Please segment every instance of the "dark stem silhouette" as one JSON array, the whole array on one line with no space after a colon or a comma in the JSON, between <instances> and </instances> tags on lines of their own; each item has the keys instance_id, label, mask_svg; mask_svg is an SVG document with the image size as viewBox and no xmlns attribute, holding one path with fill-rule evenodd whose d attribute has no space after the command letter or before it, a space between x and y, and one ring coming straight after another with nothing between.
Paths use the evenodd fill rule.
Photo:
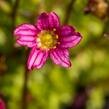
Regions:
<instances>
[{"instance_id":1,"label":"dark stem silhouette","mask_svg":"<svg viewBox=\"0 0 109 109\"><path fill-rule=\"evenodd\" d=\"M65 15L64 19L65 17L64 24L67 24L70 18L73 7L74 4L76 0L70 0L70 1L66 9Z\"/></svg>"},{"instance_id":2,"label":"dark stem silhouette","mask_svg":"<svg viewBox=\"0 0 109 109\"><path fill-rule=\"evenodd\" d=\"M13 7L12 11L13 9L11 17L12 19L12 32L14 28L15 28L16 22L16 17L19 6L20 2L20 0L15 0L15 2L13 6Z\"/></svg>"},{"instance_id":3,"label":"dark stem silhouette","mask_svg":"<svg viewBox=\"0 0 109 109\"><path fill-rule=\"evenodd\" d=\"M22 109L27 109L27 99L28 85L28 80L29 72L27 68L27 66L25 66L24 78L23 76L24 80L24 82L22 92Z\"/></svg>"}]
</instances>

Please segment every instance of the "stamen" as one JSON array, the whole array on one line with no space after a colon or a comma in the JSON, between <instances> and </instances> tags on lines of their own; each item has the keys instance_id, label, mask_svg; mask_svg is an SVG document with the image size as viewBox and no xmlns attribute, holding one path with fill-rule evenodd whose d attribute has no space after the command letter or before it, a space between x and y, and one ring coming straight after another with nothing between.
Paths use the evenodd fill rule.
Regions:
<instances>
[{"instance_id":1,"label":"stamen","mask_svg":"<svg viewBox=\"0 0 109 109\"><path fill-rule=\"evenodd\" d=\"M40 42L40 40L41 39L37 38L37 42Z\"/></svg>"},{"instance_id":2,"label":"stamen","mask_svg":"<svg viewBox=\"0 0 109 109\"><path fill-rule=\"evenodd\" d=\"M38 45L40 48L42 44L40 43L38 43Z\"/></svg>"},{"instance_id":3,"label":"stamen","mask_svg":"<svg viewBox=\"0 0 109 109\"><path fill-rule=\"evenodd\" d=\"M55 49L56 47L57 46L52 47Z\"/></svg>"},{"instance_id":4,"label":"stamen","mask_svg":"<svg viewBox=\"0 0 109 109\"><path fill-rule=\"evenodd\" d=\"M57 43L60 44L60 42Z\"/></svg>"},{"instance_id":5,"label":"stamen","mask_svg":"<svg viewBox=\"0 0 109 109\"><path fill-rule=\"evenodd\" d=\"M56 39L58 39L58 35L56 35Z\"/></svg>"},{"instance_id":6,"label":"stamen","mask_svg":"<svg viewBox=\"0 0 109 109\"><path fill-rule=\"evenodd\" d=\"M53 31L45 31L47 30L45 30L41 31L38 35L37 41L38 43L38 47L42 49L47 50L54 48L56 48L56 44L58 44L57 39L58 41L58 34L57 36L54 32L52 32L57 30L54 28L53 30Z\"/></svg>"},{"instance_id":7,"label":"stamen","mask_svg":"<svg viewBox=\"0 0 109 109\"><path fill-rule=\"evenodd\" d=\"M54 27L53 29L54 33L56 30Z\"/></svg>"}]
</instances>

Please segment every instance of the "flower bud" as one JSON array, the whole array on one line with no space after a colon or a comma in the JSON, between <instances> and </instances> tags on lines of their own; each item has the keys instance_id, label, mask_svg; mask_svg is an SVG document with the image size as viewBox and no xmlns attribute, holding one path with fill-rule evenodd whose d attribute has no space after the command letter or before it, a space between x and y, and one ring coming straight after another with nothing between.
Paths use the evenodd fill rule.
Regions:
<instances>
[{"instance_id":1,"label":"flower bud","mask_svg":"<svg viewBox=\"0 0 109 109\"><path fill-rule=\"evenodd\" d=\"M6 109L5 106L5 104L3 100L1 98L0 101L0 109Z\"/></svg>"},{"instance_id":2,"label":"flower bud","mask_svg":"<svg viewBox=\"0 0 109 109\"><path fill-rule=\"evenodd\" d=\"M85 13L89 13L90 12L97 16L97 17L101 18L105 18L107 14L109 5L108 4L105 0L89 0L88 4L87 5L84 10Z\"/></svg>"}]
</instances>

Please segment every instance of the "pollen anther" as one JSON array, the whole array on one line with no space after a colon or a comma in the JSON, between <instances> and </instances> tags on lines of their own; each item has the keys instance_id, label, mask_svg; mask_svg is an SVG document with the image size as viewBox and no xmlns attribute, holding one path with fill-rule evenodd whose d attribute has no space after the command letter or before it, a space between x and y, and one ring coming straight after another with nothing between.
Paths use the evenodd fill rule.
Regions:
<instances>
[{"instance_id":1,"label":"pollen anther","mask_svg":"<svg viewBox=\"0 0 109 109\"><path fill-rule=\"evenodd\" d=\"M58 39L58 35L56 35L57 40Z\"/></svg>"},{"instance_id":2,"label":"pollen anther","mask_svg":"<svg viewBox=\"0 0 109 109\"><path fill-rule=\"evenodd\" d=\"M60 42L57 43L60 44Z\"/></svg>"},{"instance_id":3,"label":"pollen anther","mask_svg":"<svg viewBox=\"0 0 109 109\"><path fill-rule=\"evenodd\" d=\"M40 42L40 40L41 39L37 38L37 42Z\"/></svg>"},{"instance_id":4,"label":"pollen anther","mask_svg":"<svg viewBox=\"0 0 109 109\"><path fill-rule=\"evenodd\" d=\"M41 47L41 43L39 41L38 46Z\"/></svg>"},{"instance_id":5,"label":"pollen anther","mask_svg":"<svg viewBox=\"0 0 109 109\"><path fill-rule=\"evenodd\" d=\"M57 46L52 47L55 49L56 47Z\"/></svg>"},{"instance_id":6,"label":"pollen anther","mask_svg":"<svg viewBox=\"0 0 109 109\"><path fill-rule=\"evenodd\" d=\"M53 31L56 31L55 27L54 29L53 27Z\"/></svg>"}]
</instances>

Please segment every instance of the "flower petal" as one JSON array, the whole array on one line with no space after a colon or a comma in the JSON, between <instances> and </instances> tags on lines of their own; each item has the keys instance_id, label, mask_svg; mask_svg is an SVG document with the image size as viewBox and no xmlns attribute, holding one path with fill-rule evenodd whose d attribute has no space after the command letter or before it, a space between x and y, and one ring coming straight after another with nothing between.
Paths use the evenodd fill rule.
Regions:
<instances>
[{"instance_id":1,"label":"flower petal","mask_svg":"<svg viewBox=\"0 0 109 109\"><path fill-rule=\"evenodd\" d=\"M60 27L60 22L59 18L55 12L51 12L49 15L49 25L51 29Z\"/></svg>"},{"instance_id":2,"label":"flower petal","mask_svg":"<svg viewBox=\"0 0 109 109\"><path fill-rule=\"evenodd\" d=\"M45 13L45 12L41 14L38 18L37 25L38 29L43 30L44 29L48 29L49 27L48 17L48 13Z\"/></svg>"},{"instance_id":3,"label":"flower petal","mask_svg":"<svg viewBox=\"0 0 109 109\"><path fill-rule=\"evenodd\" d=\"M38 49L35 48L37 47L33 47L30 53L27 64L29 70L30 70L35 67L35 68L39 68L38 69L42 67L46 61L47 57L48 57L48 53L46 51L42 51Z\"/></svg>"},{"instance_id":4,"label":"flower petal","mask_svg":"<svg viewBox=\"0 0 109 109\"><path fill-rule=\"evenodd\" d=\"M60 22L58 16L57 17L56 13L53 12L49 13L45 13L45 12L41 14L38 18L37 25L38 29L43 30L43 29L48 30L55 28L58 28L60 26Z\"/></svg>"},{"instance_id":5,"label":"flower petal","mask_svg":"<svg viewBox=\"0 0 109 109\"><path fill-rule=\"evenodd\" d=\"M71 35L73 31L74 33L75 29L76 28L72 28L74 27L67 25L65 25L61 27L60 34L62 36L66 36L64 37Z\"/></svg>"},{"instance_id":6,"label":"flower petal","mask_svg":"<svg viewBox=\"0 0 109 109\"><path fill-rule=\"evenodd\" d=\"M14 34L16 36L27 36L27 37L31 36L35 36L37 32L37 31L36 27L30 24L23 24L19 26L15 29Z\"/></svg>"},{"instance_id":7,"label":"flower petal","mask_svg":"<svg viewBox=\"0 0 109 109\"><path fill-rule=\"evenodd\" d=\"M32 48L32 47L37 46L37 45L36 41L26 41L18 40L16 41L19 45L26 46Z\"/></svg>"},{"instance_id":8,"label":"flower petal","mask_svg":"<svg viewBox=\"0 0 109 109\"><path fill-rule=\"evenodd\" d=\"M47 51L43 51L39 50L39 52L35 60L33 67L37 68L38 69L42 67L45 63L47 59L48 55L48 52Z\"/></svg>"},{"instance_id":9,"label":"flower petal","mask_svg":"<svg viewBox=\"0 0 109 109\"><path fill-rule=\"evenodd\" d=\"M77 32L75 32L75 30L70 26L63 26L61 29L60 37L61 35L60 40L59 38L60 43L59 47L62 48L68 48L76 46L80 41L82 38L81 34Z\"/></svg>"},{"instance_id":10,"label":"flower petal","mask_svg":"<svg viewBox=\"0 0 109 109\"><path fill-rule=\"evenodd\" d=\"M32 68L33 64L35 61L38 51L37 52L36 47L33 47L29 55L28 62L27 61L27 66L29 70Z\"/></svg>"},{"instance_id":11,"label":"flower petal","mask_svg":"<svg viewBox=\"0 0 109 109\"><path fill-rule=\"evenodd\" d=\"M54 63L60 65L64 67L70 67L71 65L71 63L69 59L69 54L67 49L57 49L50 51L50 56Z\"/></svg>"},{"instance_id":12,"label":"flower petal","mask_svg":"<svg viewBox=\"0 0 109 109\"><path fill-rule=\"evenodd\" d=\"M16 37L17 35L17 43L24 46L33 47L35 44L36 46L36 40L35 36L37 35L38 31L38 29L34 26L30 24L23 24L21 25L15 29L14 34Z\"/></svg>"}]
</instances>

